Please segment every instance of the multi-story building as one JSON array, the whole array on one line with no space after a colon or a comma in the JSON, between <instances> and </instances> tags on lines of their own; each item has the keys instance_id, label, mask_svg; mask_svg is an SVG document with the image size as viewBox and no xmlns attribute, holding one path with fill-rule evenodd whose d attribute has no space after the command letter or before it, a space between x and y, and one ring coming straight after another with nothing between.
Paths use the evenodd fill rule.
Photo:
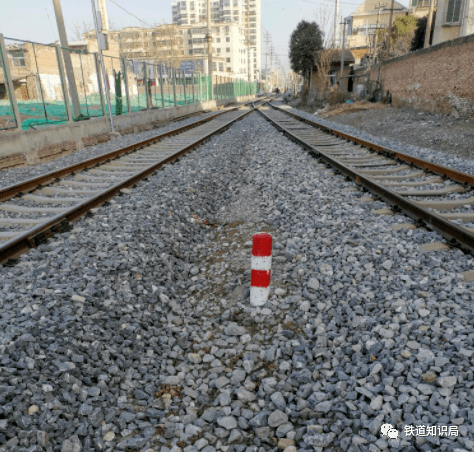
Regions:
<instances>
[{"instance_id":1,"label":"multi-story building","mask_svg":"<svg viewBox=\"0 0 474 452\"><path fill-rule=\"evenodd\" d=\"M184 57L183 37L177 25L171 25L166 24L151 28L127 27L121 30L113 31L108 31L108 36L119 43L120 47L120 56L125 58L132 59L139 61L151 61L178 68Z\"/></svg>"},{"instance_id":2,"label":"multi-story building","mask_svg":"<svg viewBox=\"0 0 474 452\"><path fill-rule=\"evenodd\" d=\"M221 75L230 76L234 78L247 78L247 63L248 65L247 53L248 49L245 45L245 30L238 23L230 22L227 25L217 24L212 28L213 34L212 46L213 60L213 72L216 71L214 75ZM184 51L186 58L193 59L196 61L201 60L202 71L207 73L207 62L208 48L206 36L207 28L205 24L193 24L180 27L180 33L182 33L184 45Z\"/></svg>"},{"instance_id":3,"label":"multi-story building","mask_svg":"<svg viewBox=\"0 0 474 452\"><path fill-rule=\"evenodd\" d=\"M250 80L257 80L259 71L261 66L261 31L260 25L261 19L261 0L213 0L211 3L211 18L213 26L236 24L244 31L244 45L247 49L245 53L250 65L247 69L246 77L250 74ZM207 0L179 0L171 3L172 9L172 19L173 23L182 26L186 25L207 24ZM239 49L238 53L243 54Z\"/></svg>"},{"instance_id":4,"label":"multi-story building","mask_svg":"<svg viewBox=\"0 0 474 452\"><path fill-rule=\"evenodd\" d=\"M136 27L128 27L121 30L108 32L109 39L118 42L120 46L120 56L137 61L153 62L183 70L189 75L192 71L208 74L207 54L207 42L206 38L207 28L204 24L182 25L170 24L148 29ZM213 27L213 72L215 76L237 77L242 78L246 77L247 66L246 49L244 44L245 36L245 30L234 23L227 25Z\"/></svg>"},{"instance_id":5,"label":"multi-story building","mask_svg":"<svg viewBox=\"0 0 474 452\"><path fill-rule=\"evenodd\" d=\"M171 2L172 8L172 22L181 25L190 25L202 22L207 22L207 0L179 0ZM256 9L256 5L244 5L245 0L212 0L211 5L212 16L211 19L213 23L238 22L244 19L244 7L250 6L251 8ZM256 3L256 0L252 0L251 3Z\"/></svg>"}]
</instances>

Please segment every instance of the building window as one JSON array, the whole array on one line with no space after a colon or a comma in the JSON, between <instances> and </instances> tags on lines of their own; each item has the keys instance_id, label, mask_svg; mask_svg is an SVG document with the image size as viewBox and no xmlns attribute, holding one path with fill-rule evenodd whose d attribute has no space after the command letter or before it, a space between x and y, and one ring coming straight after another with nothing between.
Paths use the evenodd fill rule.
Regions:
<instances>
[{"instance_id":1,"label":"building window","mask_svg":"<svg viewBox=\"0 0 474 452\"><path fill-rule=\"evenodd\" d=\"M219 63L219 71L222 72L224 71L224 65L223 63Z\"/></svg>"},{"instance_id":2,"label":"building window","mask_svg":"<svg viewBox=\"0 0 474 452\"><path fill-rule=\"evenodd\" d=\"M228 58L226 58L226 62L229 63L231 62L231 60L228 56Z\"/></svg>"},{"instance_id":3,"label":"building window","mask_svg":"<svg viewBox=\"0 0 474 452\"><path fill-rule=\"evenodd\" d=\"M217 42L220 43L220 38L217 38Z\"/></svg>"},{"instance_id":4,"label":"building window","mask_svg":"<svg viewBox=\"0 0 474 452\"><path fill-rule=\"evenodd\" d=\"M230 48L226 48L226 52L230 52Z\"/></svg>"},{"instance_id":5,"label":"building window","mask_svg":"<svg viewBox=\"0 0 474 452\"><path fill-rule=\"evenodd\" d=\"M217 53L221 53L221 48L218 48L217 51Z\"/></svg>"},{"instance_id":6,"label":"building window","mask_svg":"<svg viewBox=\"0 0 474 452\"><path fill-rule=\"evenodd\" d=\"M462 0L448 0L448 3L446 19L445 23L458 23L460 20L460 13Z\"/></svg>"},{"instance_id":7,"label":"building window","mask_svg":"<svg viewBox=\"0 0 474 452\"><path fill-rule=\"evenodd\" d=\"M22 50L18 50L20 51L15 51L10 53L10 54L12 58L13 66L20 67L24 67L26 66L24 56L24 51Z\"/></svg>"},{"instance_id":8,"label":"building window","mask_svg":"<svg viewBox=\"0 0 474 452\"><path fill-rule=\"evenodd\" d=\"M226 42L230 42L230 37L226 37Z\"/></svg>"}]
</instances>

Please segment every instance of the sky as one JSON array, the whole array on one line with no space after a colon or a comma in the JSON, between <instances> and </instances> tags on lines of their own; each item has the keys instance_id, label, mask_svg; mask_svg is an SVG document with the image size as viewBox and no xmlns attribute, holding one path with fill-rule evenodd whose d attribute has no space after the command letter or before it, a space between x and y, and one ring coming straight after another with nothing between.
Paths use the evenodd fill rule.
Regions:
<instances>
[{"instance_id":1,"label":"sky","mask_svg":"<svg viewBox=\"0 0 474 452\"><path fill-rule=\"evenodd\" d=\"M272 45L275 53L285 68L289 70L288 55L288 45L291 34L301 20L316 21L322 30L327 30L334 21L334 0L261 0L261 21L262 30L270 33ZM0 0L0 32L6 37L33 41L41 43L49 43L59 40L52 0ZM137 26L144 26L151 23L171 23L171 0L106 0L109 21L116 27ZM86 23L92 23L92 11L91 0L61 0L61 3L69 41L74 41L74 27ZM339 14L344 17L350 15L364 0L339 0ZM262 68L265 64L265 58L262 51ZM403 0L399 3L407 5L409 1ZM124 11L120 6L129 12Z\"/></svg>"}]
</instances>

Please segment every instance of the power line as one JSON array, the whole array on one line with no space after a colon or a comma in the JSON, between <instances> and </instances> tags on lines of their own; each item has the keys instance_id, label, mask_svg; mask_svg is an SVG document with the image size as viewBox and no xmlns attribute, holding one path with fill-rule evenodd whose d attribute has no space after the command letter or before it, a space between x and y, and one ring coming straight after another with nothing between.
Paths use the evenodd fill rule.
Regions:
<instances>
[{"instance_id":1,"label":"power line","mask_svg":"<svg viewBox=\"0 0 474 452\"><path fill-rule=\"evenodd\" d=\"M339 2L342 4L353 5L358 6L362 5L360 3L344 2ZM315 2L308 0L301 0L308 3L316 4L315 5L321 6L321 2ZM323 6L329 6L329 4L327 4ZM330 3L331 6L334 4Z\"/></svg>"},{"instance_id":2,"label":"power line","mask_svg":"<svg viewBox=\"0 0 474 452\"><path fill-rule=\"evenodd\" d=\"M145 25L146 25L147 28L154 28L154 27L148 24L135 15L131 13L124 8L118 4L113 0L108 0L110 1L116 5L118 7L124 11L128 14L134 17L140 22Z\"/></svg>"},{"instance_id":3,"label":"power line","mask_svg":"<svg viewBox=\"0 0 474 452\"><path fill-rule=\"evenodd\" d=\"M51 21L50 17L47 10L46 5L44 5L46 13L47 16L53 32L53 39L57 40L56 39L56 35L57 36L55 33L54 28ZM59 41L59 38L58 39Z\"/></svg>"}]
</instances>

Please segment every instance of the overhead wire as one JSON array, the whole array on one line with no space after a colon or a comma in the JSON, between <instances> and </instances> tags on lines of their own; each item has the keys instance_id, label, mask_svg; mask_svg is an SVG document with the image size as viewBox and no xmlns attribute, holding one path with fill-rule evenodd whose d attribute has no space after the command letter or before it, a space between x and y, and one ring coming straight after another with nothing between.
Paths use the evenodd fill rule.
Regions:
<instances>
[{"instance_id":1,"label":"overhead wire","mask_svg":"<svg viewBox=\"0 0 474 452\"><path fill-rule=\"evenodd\" d=\"M55 39L56 41L57 33L58 32L55 32L54 28L51 21L49 14L47 10L46 5L44 5L47 17L51 27L53 34L53 39ZM59 40L59 36L57 39L58 40Z\"/></svg>"},{"instance_id":2,"label":"overhead wire","mask_svg":"<svg viewBox=\"0 0 474 452\"><path fill-rule=\"evenodd\" d=\"M113 0L108 0L124 11L128 14L134 17L148 28L153 28L153 26L140 19L140 18L132 13L131 13L117 3Z\"/></svg>"},{"instance_id":3,"label":"overhead wire","mask_svg":"<svg viewBox=\"0 0 474 452\"><path fill-rule=\"evenodd\" d=\"M302 1L313 4L321 6L331 6L335 4L333 2L329 2L329 0L321 0L320 2L316 2L308 0L300 0ZM350 5L361 6L361 3L355 3L351 2L339 1L340 4L345 4ZM324 1L328 1L328 3L321 5Z\"/></svg>"}]
</instances>

